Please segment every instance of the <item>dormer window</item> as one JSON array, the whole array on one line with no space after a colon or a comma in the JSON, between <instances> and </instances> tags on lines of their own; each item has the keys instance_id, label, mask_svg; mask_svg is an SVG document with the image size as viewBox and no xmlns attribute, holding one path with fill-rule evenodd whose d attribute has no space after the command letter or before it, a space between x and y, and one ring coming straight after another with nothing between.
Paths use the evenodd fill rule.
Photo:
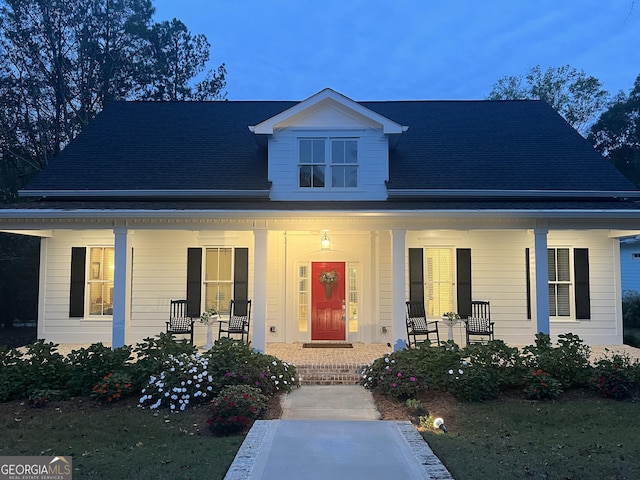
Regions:
<instances>
[{"instance_id":1,"label":"dormer window","mask_svg":"<svg viewBox=\"0 0 640 480\"><path fill-rule=\"evenodd\" d=\"M298 167L300 188L320 188L324 189L335 188L354 188L358 186L358 140L354 138L300 138L299 143L299 156Z\"/></svg>"}]
</instances>

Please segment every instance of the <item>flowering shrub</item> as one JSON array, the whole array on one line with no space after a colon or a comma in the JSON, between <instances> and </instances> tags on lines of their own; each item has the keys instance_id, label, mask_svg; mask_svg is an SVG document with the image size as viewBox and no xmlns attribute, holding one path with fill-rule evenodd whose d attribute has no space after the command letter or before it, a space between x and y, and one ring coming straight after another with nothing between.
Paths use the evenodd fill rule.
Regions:
<instances>
[{"instance_id":1,"label":"flowering shrub","mask_svg":"<svg viewBox=\"0 0 640 480\"><path fill-rule=\"evenodd\" d=\"M530 371L528 375L524 377L524 391L527 399L535 399L540 400L555 399L561 394L560 382L539 368Z\"/></svg>"},{"instance_id":2,"label":"flowering shrub","mask_svg":"<svg viewBox=\"0 0 640 480\"><path fill-rule=\"evenodd\" d=\"M541 369L546 372L560 382L563 389L587 385L591 375L590 368L590 348L576 335L569 333L559 335L557 348L552 346L549 335L538 333L536 337L535 345L528 346L523 349L524 363L527 367L534 370Z\"/></svg>"},{"instance_id":3,"label":"flowering shrub","mask_svg":"<svg viewBox=\"0 0 640 480\"><path fill-rule=\"evenodd\" d=\"M452 368L447 371L447 389L458 399L465 401L477 402L495 398L499 392L497 384L494 377L489 373L485 367L479 365L471 364L462 359L458 368Z\"/></svg>"},{"instance_id":4,"label":"flowering shrub","mask_svg":"<svg viewBox=\"0 0 640 480\"><path fill-rule=\"evenodd\" d=\"M384 357L377 359L363 370L363 384L365 388L399 399L415 398L421 392L427 389L427 385L420 377L415 365L411 360L411 355L409 350L401 350L384 356Z\"/></svg>"},{"instance_id":5,"label":"flowering shrub","mask_svg":"<svg viewBox=\"0 0 640 480\"><path fill-rule=\"evenodd\" d=\"M173 412L184 411L187 406L192 403L201 403L212 397L215 393L212 386L213 378L208 370L209 366L208 358L199 354L189 354L183 353L176 356L171 355L163 364L163 370L157 375L152 375L149 379L147 385L142 390L143 394L139 401L140 406L156 409L160 407L167 407Z\"/></svg>"},{"instance_id":6,"label":"flowering shrub","mask_svg":"<svg viewBox=\"0 0 640 480\"><path fill-rule=\"evenodd\" d=\"M517 347L509 347L501 340L492 340L485 344L472 344L466 347L463 353L470 363L475 366L484 368L493 378L498 387L520 386L523 378L527 370L524 366Z\"/></svg>"},{"instance_id":7,"label":"flowering shrub","mask_svg":"<svg viewBox=\"0 0 640 480\"><path fill-rule=\"evenodd\" d=\"M607 350L605 357L595 362L594 381L594 388L607 398L620 399L626 398L630 394L633 382L630 377L631 363L628 355L624 354L613 354L610 358Z\"/></svg>"},{"instance_id":8,"label":"flowering shrub","mask_svg":"<svg viewBox=\"0 0 640 480\"><path fill-rule=\"evenodd\" d=\"M102 402L111 403L121 399L123 397L133 393L134 389L131 379L127 374L119 372L113 373L113 372L104 376L101 382L93 386L92 390L91 397Z\"/></svg>"},{"instance_id":9,"label":"flowering shrub","mask_svg":"<svg viewBox=\"0 0 640 480\"><path fill-rule=\"evenodd\" d=\"M256 419L266 410L268 399L257 388L241 385L226 386L222 391L210 404L211 416L207 421L212 432L217 435L229 435L242 432Z\"/></svg>"},{"instance_id":10,"label":"flowering shrub","mask_svg":"<svg viewBox=\"0 0 640 480\"><path fill-rule=\"evenodd\" d=\"M145 338L143 342L137 344L133 351L136 356L136 361L133 365L132 369L134 382L138 388L142 389L146 384L151 376L155 375L163 369L163 364L172 356L174 357L182 354L191 355L196 353L197 348L191 344L185 339L176 340L171 334L161 333L153 338Z\"/></svg>"},{"instance_id":11,"label":"flowering shrub","mask_svg":"<svg viewBox=\"0 0 640 480\"><path fill-rule=\"evenodd\" d=\"M118 371L123 372L131 368L131 364L127 362L131 359L131 346L125 346L113 349L100 343L96 343L89 346L89 347L72 350L65 360L70 367L70 378L67 384L67 388L70 395L91 395L96 384L107 375L112 372Z\"/></svg>"}]
</instances>

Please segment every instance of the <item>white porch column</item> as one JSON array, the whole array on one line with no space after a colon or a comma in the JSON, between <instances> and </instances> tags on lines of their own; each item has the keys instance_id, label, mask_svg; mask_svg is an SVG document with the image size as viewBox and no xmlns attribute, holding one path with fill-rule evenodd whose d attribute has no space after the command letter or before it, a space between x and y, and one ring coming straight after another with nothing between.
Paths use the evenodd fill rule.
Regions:
<instances>
[{"instance_id":1,"label":"white porch column","mask_svg":"<svg viewBox=\"0 0 640 480\"><path fill-rule=\"evenodd\" d=\"M126 335L126 328L129 324L130 320L130 288L131 250L129 247L129 229L122 227L114 228L115 241L114 254L114 281L113 304L112 329L112 348L117 348L125 345Z\"/></svg>"},{"instance_id":2,"label":"white porch column","mask_svg":"<svg viewBox=\"0 0 640 480\"><path fill-rule=\"evenodd\" d=\"M406 334L405 311L405 296L406 258L405 245L406 231L403 229L391 229L392 259L392 301L393 323L393 347L394 351L403 349L407 347Z\"/></svg>"},{"instance_id":3,"label":"white porch column","mask_svg":"<svg viewBox=\"0 0 640 480\"><path fill-rule=\"evenodd\" d=\"M534 228L534 244L535 266L536 304L535 309L536 313L535 317L536 321L536 333L540 333L550 334L549 301L549 295L548 282L549 278L548 269L548 244L547 242L548 228Z\"/></svg>"},{"instance_id":4,"label":"white porch column","mask_svg":"<svg viewBox=\"0 0 640 480\"><path fill-rule=\"evenodd\" d=\"M255 350L264 353L266 350L266 297L267 275L267 230L263 229L254 229L254 282L252 306L252 312L253 334L252 345Z\"/></svg>"}]
</instances>

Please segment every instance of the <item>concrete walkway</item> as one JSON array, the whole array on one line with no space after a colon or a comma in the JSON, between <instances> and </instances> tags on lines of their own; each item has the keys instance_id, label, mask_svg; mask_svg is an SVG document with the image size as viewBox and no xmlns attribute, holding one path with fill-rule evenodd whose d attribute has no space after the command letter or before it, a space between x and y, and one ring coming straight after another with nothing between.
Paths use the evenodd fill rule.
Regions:
<instances>
[{"instance_id":1,"label":"concrete walkway","mask_svg":"<svg viewBox=\"0 0 640 480\"><path fill-rule=\"evenodd\" d=\"M353 385L320 386L308 385L294 391L285 398L282 419L271 421L257 421L248 434L224 480L256 479L295 480L356 479L370 480L395 478L412 479L453 479L449 473L410 422L378 421L379 416L370 393L361 386Z\"/></svg>"}]
</instances>

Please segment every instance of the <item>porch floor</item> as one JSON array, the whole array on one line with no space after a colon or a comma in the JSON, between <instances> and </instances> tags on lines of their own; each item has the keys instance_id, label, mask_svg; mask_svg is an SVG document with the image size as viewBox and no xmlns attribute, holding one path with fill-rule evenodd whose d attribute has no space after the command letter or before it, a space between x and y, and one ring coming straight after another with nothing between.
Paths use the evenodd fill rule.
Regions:
<instances>
[{"instance_id":1,"label":"porch floor","mask_svg":"<svg viewBox=\"0 0 640 480\"><path fill-rule=\"evenodd\" d=\"M267 343L266 353L274 356L286 362L297 366L302 364L309 365L351 364L360 365L367 365L376 359L393 350L385 344L374 344L352 343L353 348L304 348L302 343L294 343L290 344L280 343Z\"/></svg>"}]
</instances>

